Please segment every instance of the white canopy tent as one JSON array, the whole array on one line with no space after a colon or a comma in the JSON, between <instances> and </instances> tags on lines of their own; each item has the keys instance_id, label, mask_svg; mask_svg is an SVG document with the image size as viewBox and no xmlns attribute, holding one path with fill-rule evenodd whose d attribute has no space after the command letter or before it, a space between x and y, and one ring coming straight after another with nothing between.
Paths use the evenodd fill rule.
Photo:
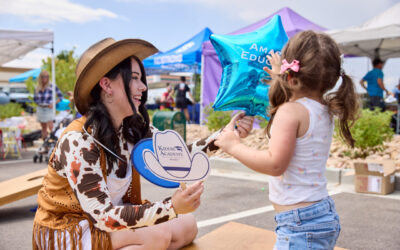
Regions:
<instances>
[{"instance_id":1,"label":"white canopy tent","mask_svg":"<svg viewBox=\"0 0 400 250\"><path fill-rule=\"evenodd\" d=\"M362 25L341 30L332 30L326 32L338 43L340 48L344 54L369 57L370 59L379 58L385 61L390 58L400 58L400 3L398 3L385 11L369 20ZM396 128L396 133L399 134L400 118L400 104L398 104L398 110Z\"/></svg>"},{"instance_id":2,"label":"white canopy tent","mask_svg":"<svg viewBox=\"0 0 400 250\"><path fill-rule=\"evenodd\" d=\"M8 30L4 30L0 29L0 66L8 62L18 58L38 48L43 48L46 44L51 43L52 63L52 72L53 94L53 103L55 103L55 88L56 84L55 79L54 47L54 36L53 32L49 31L28 31ZM55 114L55 105L53 105L53 114Z\"/></svg>"},{"instance_id":3,"label":"white canopy tent","mask_svg":"<svg viewBox=\"0 0 400 250\"><path fill-rule=\"evenodd\" d=\"M344 54L368 57L372 59L378 57L383 60L386 60L392 58L400 57L400 2L392 6L392 7L361 25L340 30L331 30L326 32L338 43L341 49Z\"/></svg>"}]
</instances>

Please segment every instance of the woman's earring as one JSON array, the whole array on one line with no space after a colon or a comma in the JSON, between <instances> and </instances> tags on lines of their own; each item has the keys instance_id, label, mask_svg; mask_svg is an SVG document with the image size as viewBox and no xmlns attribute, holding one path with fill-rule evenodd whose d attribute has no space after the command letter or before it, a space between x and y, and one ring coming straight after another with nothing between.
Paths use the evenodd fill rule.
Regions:
<instances>
[{"instance_id":1,"label":"woman's earring","mask_svg":"<svg viewBox=\"0 0 400 250\"><path fill-rule=\"evenodd\" d=\"M110 104L113 103L113 96L112 95L107 93L106 95L105 93L106 101L106 102Z\"/></svg>"}]
</instances>

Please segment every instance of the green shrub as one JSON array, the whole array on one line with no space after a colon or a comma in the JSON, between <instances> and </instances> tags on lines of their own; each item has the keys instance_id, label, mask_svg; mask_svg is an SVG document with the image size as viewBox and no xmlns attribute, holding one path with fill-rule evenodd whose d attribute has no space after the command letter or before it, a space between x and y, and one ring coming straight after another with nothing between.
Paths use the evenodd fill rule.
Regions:
<instances>
[{"instance_id":1,"label":"green shrub","mask_svg":"<svg viewBox=\"0 0 400 250\"><path fill-rule=\"evenodd\" d=\"M264 117L260 116L255 116L255 122L256 122L261 126L259 127L263 129L266 128L268 124L268 119L267 121Z\"/></svg>"},{"instance_id":2,"label":"green shrub","mask_svg":"<svg viewBox=\"0 0 400 250\"><path fill-rule=\"evenodd\" d=\"M0 119L3 119L15 116L20 116L23 111L22 105L18 103L9 103L5 104L1 104L0 107Z\"/></svg>"},{"instance_id":3,"label":"green shrub","mask_svg":"<svg viewBox=\"0 0 400 250\"><path fill-rule=\"evenodd\" d=\"M206 125L209 131L215 131L222 128L228 124L231 119L232 113L232 111L215 111L212 107L213 103L211 103L206 107L205 107L204 111L207 116L207 120Z\"/></svg>"},{"instance_id":4,"label":"green shrub","mask_svg":"<svg viewBox=\"0 0 400 250\"><path fill-rule=\"evenodd\" d=\"M195 84L195 86L192 93L194 98L197 104L201 99L200 94L201 96L201 75L196 73L196 74L193 75L193 81Z\"/></svg>"},{"instance_id":5,"label":"green shrub","mask_svg":"<svg viewBox=\"0 0 400 250\"><path fill-rule=\"evenodd\" d=\"M368 109L363 109L360 117L355 123L351 130L352 135L355 140L355 150L350 150L345 154L352 158L356 158L360 157L363 158L367 157L370 152L381 151L383 150L383 142L390 140L393 136L394 132L390 127L390 123L391 117L393 113L389 111L382 112L378 109L371 111ZM336 119L335 133L335 137L342 141L343 144L344 142L341 138L339 139L339 129L338 122Z\"/></svg>"},{"instance_id":6,"label":"green shrub","mask_svg":"<svg viewBox=\"0 0 400 250\"><path fill-rule=\"evenodd\" d=\"M147 110L148 114L150 119L152 119L153 116L156 111L159 111L157 110Z\"/></svg>"},{"instance_id":7,"label":"green shrub","mask_svg":"<svg viewBox=\"0 0 400 250\"><path fill-rule=\"evenodd\" d=\"M75 71L78 60L77 56L75 54L75 47L71 50L67 51L68 50L63 50L56 56L55 61L55 78L57 86L64 95L69 91L73 91L76 80L76 76ZM50 82L52 78L52 57L48 57L42 61L42 68L48 71L50 75Z\"/></svg>"}]
</instances>

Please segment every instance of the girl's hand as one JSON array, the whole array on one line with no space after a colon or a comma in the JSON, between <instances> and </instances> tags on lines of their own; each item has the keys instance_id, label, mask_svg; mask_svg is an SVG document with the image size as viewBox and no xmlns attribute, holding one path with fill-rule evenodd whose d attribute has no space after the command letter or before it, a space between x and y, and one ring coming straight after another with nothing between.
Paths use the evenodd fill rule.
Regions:
<instances>
[{"instance_id":1,"label":"girl's hand","mask_svg":"<svg viewBox=\"0 0 400 250\"><path fill-rule=\"evenodd\" d=\"M272 50L271 50L269 55L266 56L269 61L271 65L271 69L267 67L262 68L272 77L275 75L279 75L280 74L281 66L282 62L280 54L277 52L273 53L275 52Z\"/></svg>"},{"instance_id":2,"label":"girl's hand","mask_svg":"<svg viewBox=\"0 0 400 250\"><path fill-rule=\"evenodd\" d=\"M200 198L202 193L204 189L203 182L199 181L188 187L184 190L180 188L175 192L171 199L174 210L176 214L184 214L189 213L194 211L199 207L200 203Z\"/></svg>"},{"instance_id":3,"label":"girl's hand","mask_svg":"<svg viewBox=\"0 0 400 250\"><path fill-rule=\"evenodd\" d=\"M223 130L219 136L217 138L214 143L225 152L229 153L232 148L236 145L240 143L240 138L238 130L235 129L234 124L235 123L230 122Z\"/></svg>"}]
</instances>

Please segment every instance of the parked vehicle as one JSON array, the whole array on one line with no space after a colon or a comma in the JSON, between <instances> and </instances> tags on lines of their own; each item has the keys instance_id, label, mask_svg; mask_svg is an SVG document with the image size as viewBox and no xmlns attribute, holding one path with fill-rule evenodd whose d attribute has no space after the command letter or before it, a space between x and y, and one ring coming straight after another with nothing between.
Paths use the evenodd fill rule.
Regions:
<instances>
[{"instance_id":1,"label":"parked vehicle","mask_svg":"<svg viewBox=\"0 0 400 250\"><path fill-rule=\"evenodd\" d=\"M6 104L10 102L18 103L22 105L22 107L26 112L30 113L34 113L34 109L32 105L30 105L34 102L31 100L33 98L33 97L29 92L25 86L0 86L0 104ZM32 96L32 97L30 100L30 96Z\"/></svg>"},{"instance_id":2,"label":"parked vehicle","mask_svg":"<svg viewBox=\"0 0 400 250\"><path fill-rule=\"evenodd\" d=\"M5 93L1 91L0 92L0 104L6 104L10 102L10 100L9 96Z\"/></svg>"},{"instance_id":3,"label":"parked vehicle","mask_svg":"<svg viewBox=\"0 0 400 250\"><path fill-rule=\"evenodd\" d=\"M31 95L27 89L28 88L20 86L16 86L14 87L3 87L3 92L8 93L9 99L10 97L10 102L23 103L28 103L32 102L29 98Z\"/></svg>"}]
</instances>

